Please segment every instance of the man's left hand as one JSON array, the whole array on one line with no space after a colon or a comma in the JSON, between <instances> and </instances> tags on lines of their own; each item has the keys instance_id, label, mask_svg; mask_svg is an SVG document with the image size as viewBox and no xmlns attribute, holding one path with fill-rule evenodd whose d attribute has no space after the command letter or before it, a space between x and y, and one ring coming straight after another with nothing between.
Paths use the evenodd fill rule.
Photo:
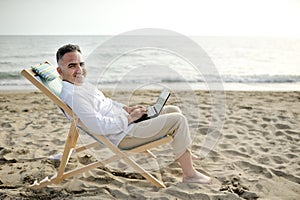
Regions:
<instances>
[{"instance_id":1,"label":"man's left hand","mask_svg":"<svg viewBox=\"0 0 300 200\"><path fill-rule=\"evenodd\" d=\"M128 107L124 107L124 108L126 111L127 112L130 114L132 112L136 109L142 109L140 108L148 110L147 109L147 107L142 105L135 105L137 106Z\"/></svg>"}]
</instances>

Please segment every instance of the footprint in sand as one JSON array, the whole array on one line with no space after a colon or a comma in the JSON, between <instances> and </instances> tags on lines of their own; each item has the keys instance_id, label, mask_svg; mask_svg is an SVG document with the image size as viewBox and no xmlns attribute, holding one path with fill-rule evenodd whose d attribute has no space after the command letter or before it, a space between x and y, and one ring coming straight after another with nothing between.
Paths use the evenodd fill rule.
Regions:
<instances>
[{"instance_id":1,"label":"footprint in sand","mask_svg":"<svg viewBox=\"0 0 300 200\"><path fill-rule=\"evenodd\" d=\"M240 152L236 150L225 150L223 151L222 152L222 153L232 155L230 156L236 157L237 156L245 158L250 158L250 156L246 154Z\"/></svg>"},{"instance_id":2,"label":"footprint in sand","mask_svg":"<svg viewBox=\"0 0 300 200\"><path fill-rule=\"evenodd\" d=\"M268 169L268 168L258 165L251 163L247 161L237 161L233 163L235 165L244 171L248 173L253 173L257 175L262 175L266 177L267 178L271 178L273 177L271 172Z\"/></svg>"},{"instance_id":3,"label":"footprint in sand","mask_svg":"<svg viewBox=\"0 0 300 200\"><path fill-rule=\"evenodd\" d=\"M280 123L275 124L275 127L279 129L291 129L291 127L289 125Z\"/></svg>"}]
</instances>

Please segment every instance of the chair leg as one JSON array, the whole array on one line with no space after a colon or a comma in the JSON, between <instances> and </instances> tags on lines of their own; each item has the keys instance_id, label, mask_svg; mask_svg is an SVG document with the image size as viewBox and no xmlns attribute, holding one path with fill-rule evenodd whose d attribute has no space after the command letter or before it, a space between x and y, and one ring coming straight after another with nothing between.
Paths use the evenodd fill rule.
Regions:
<instances>
[{"instance_id":1,"label":"chair leg","mask_svg":"<svg viewBox=\"0 0 300 200\"><path fill-rule=\"evenodd\" d=\"M148 156L156 159L157 158L156 155L153 154L150 150L146 150L144 153Z\"/></svg>"},{"instance_id":2,"label":"chair leg","mask_svg":"<svg viewBox=\"0 0 300 200\"><path fill-rule=\"evenodd\" d=\"M75 148L77 140L79 135L79 131L77 127L76 128L76 123L74 120L71 124L66 142L64 150L58 170L57 174L51 177L50 179L47 177L40 181L41 182L36 181L30 186L29 187L34 189L46 187L48 185L53 184L57 184L61 182L64 178L63 177L65 170L65 168L68 162L74 148Z\"/></svg>"},{"instance_id":3,"label":"chair leg","mask_svg":"<svg viewBox=\"0 0 300 200\"><path fill-rule=\"evenodd\" d=\"M77 127L76 126L76 122L74 119L73 121L70 128L66 142L60 165L58 169L57 176L55 182L56 184L62 181L62 177L66 166L72 153L72 150L75 148L77 140L79 135L79 131Z\"/></svg>"},{"instance_id":4,"label":"chair leg","mask_svg":"<svg viewBox=\"0 0 300 200\"><path fill-rule=\"evenodd\" d=\"M125 152L123 152L111 143L105 136L100 136L100 135L96 137L93 137L97 140L99 140L100 137L104 144L105 144L121 159L122 159L128 164L132 167L151 183L156 186L160 188L166 188L166 186L160 181L153 176L147 171L144 169L133 160L127 156Z\"/></svg>"},{"instance_id":5,"label":"chair leg","mask_svg":"<svg viewBox=\"0 0 300 200\"><path fill-rule=\"evenodd\" d=\"M88 149L95 147L97 147L101 145L97 142L94 142L86 145L83 145L79 147L76 148L75 151L77 153L85 150Z\"/></svg>"},{"instance_id":6,"label":"chair leg","mask_svg":"<svg viewBox=\"0 0 300 200\"><path fill-rule=\"evenodd\" d=\"M136 170L151 183L156 186L160 188L166 188L166 187L162 182L157 179L147 171L140 166L133 160L126 156L122 157L123 160L132 167Z\"/></svg>"},{"instance_id":7,"label":"chair leg","mask_svg":"<svg viewBox=\"0 0 300 200\"><path fill-rule=\"evenodd\" d=\"M147 149L157 143L165 143L170 141L172 137L168 137L160 141L153 142L153 144L146 145L143 147L139 147L131 151L125 152L122 151L112 144L108 139L103 136L99 135L95 137L93 134L92 137L99 142L89 144L76 149L75 148L76 143L78 139L79 134L79 130L76 126L76 121L72 121L65 147L57 175L55 175L49 179L48 177L38 183L39 182L35 182L30 188L41 188L51 184L58 184L63 180L86 171L93 169L97 167L104 166L112 162L122 159L128 164L132 167L151 183L156 186L160 188L165 188L166 186L147 171L144 169L133 160L128 157L135 153L142 152L149 156L155 158L156 156L152 152ZM92 163L86 166L69 171L65 173L65 168L72 153L74 149L78 151L78 152L92 147L98 146L100 141L103 141L105 145L111 149L115 154L115 155L101 162Z\"/></svg>"}]
</instances>

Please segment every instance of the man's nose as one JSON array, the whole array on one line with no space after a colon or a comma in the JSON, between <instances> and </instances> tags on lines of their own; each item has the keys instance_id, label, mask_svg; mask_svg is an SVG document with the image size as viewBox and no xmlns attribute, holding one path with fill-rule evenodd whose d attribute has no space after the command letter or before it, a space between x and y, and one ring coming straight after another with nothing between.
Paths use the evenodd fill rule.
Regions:
<instances>
[{"instance_id":1,"label":"man's nose","mask_svg":"<svg viewBox=\"0 0 300 200\"><path fill-rule=\"evenodd\" d=\"M83 71L81 66L79 64L77 67L77 73L82 73Z\"/></svg>"}]
</instances>

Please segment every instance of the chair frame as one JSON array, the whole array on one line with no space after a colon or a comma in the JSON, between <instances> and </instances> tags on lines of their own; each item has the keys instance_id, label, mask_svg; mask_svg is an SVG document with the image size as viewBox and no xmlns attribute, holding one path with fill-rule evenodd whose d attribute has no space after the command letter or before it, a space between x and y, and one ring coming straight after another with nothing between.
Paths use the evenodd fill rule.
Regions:
<instances>
[{"instance_id":1,"label":"chair frame","mask_svg":"<svg viewBox=\"0 0 300 200\"><path fill-rule=\"evenodd\" d=\"M62 155L60 164L56 174L51 177L50 179L47 177L40 181L36 181L28 187L36 189L45 187L51 184L58 184L64 180L71 177L93 169L99 167L104 166L110 163L121 159L139 173L147 180L152 184L160 188L165 188L164 183L156 178L134 161L130 156L136 153L144 153L152 157L156 158L154 154L153 155L149 149L171 142L173 138L170 134L160 139L134 148L129 150L122 150L117 147L109 140L105 136L94 133L89 131L89 135L97 142L81 146L77 146L77 142L80 132L79 127L77 127L78 122L80 121L71 108L67 105L56 95L49 89L40 81L36 78L37 74L31 68L27 69L23 69L20 73L56 104L66 113L70 116L73 116L66 140L64 150ZM81 167L71 170L67 171L65 170L69 160L72 153L84 151L84 150L95 147L101 144L103 144L111 150L114 154L113 156L102 161L97 161Z\"/></svg>"}]
</instances>

